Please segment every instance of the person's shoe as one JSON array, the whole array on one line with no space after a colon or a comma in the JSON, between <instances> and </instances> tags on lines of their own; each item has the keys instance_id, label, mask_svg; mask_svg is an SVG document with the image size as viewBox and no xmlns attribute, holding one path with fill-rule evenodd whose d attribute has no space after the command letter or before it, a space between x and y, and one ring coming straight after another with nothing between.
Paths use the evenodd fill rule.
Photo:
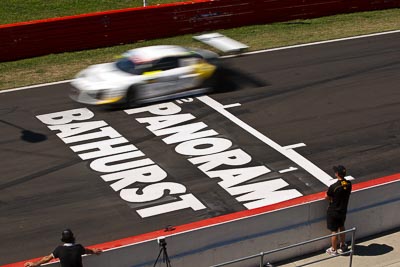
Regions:
<instances>
[{"instance_id":1,"label":"person's shoe","mask_svg":"<svg viewBox=\"0 0 400 267\"><path fill-rule=\"evenodd\" d=\"M328 254L332 256L337 256L340 254L338 252L331 247L327 249L326 252Z\"/></svg>"},{"instance_id":2,"label":"person's shoe","mask_svg":"<svg viewBox=\"0 0 400 267\"><path fill-rule=\"evenodd\" d=\"M344 244L340 244L340 248L338 249L337 250L338 253L340 254L347 253L345 252L349 251L348 245L345 243Z\"/></svg>"}]
</instances>

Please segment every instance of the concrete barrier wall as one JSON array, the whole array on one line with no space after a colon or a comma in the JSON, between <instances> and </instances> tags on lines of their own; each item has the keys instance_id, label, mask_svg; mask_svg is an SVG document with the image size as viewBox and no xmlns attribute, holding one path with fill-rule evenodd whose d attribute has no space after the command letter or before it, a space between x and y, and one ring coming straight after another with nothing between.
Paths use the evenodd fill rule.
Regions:
<instances>
[{"instance_id":1,"label":"concrete barrier wall","mask_svg":"<svg viewBox=\"0 0 400 267\"><path fill-rule=\"evenodd\" d=\"M326 193L322 192L314 195L306 196L273 205L252 210L248 210L180 226L175 226L175 230L167 232L159 231L125 239L94 246L106 250L101 256L84 256L84 265L102 267L153 266L159 252L157 237L166 235L167 249L173 267L181 267L194 266L199 267L208 266L239 258L257 254L330 234L325 224L327 201L323 198ZM361 238L399 227L400 223L400 217L397 213L400 209L400 173L394 175L354 185L349 205L349 209L346 224L347 228L357 227L356 238ZM327 239L270 255L264 259L272 262L282 260L327 248L331 242ZM258 266L260 259L253 259L232 266ZM23 266L23 262L6 265L4 267ZM48 266L58 266L58 263L52 263Z\"/></svg>"},{"instance_id":2,"label":"concrete barrier wall","mask_svg":"<svg viewBox=\"0 0 400 267\"><path fill-rule=\"evenodd\" d=\"M298 19L310 18L341 13L400 7L400 0L212 0L195 0L187 2L103 12L51 19L3 25L0 25L0 61L7 61L55 53L95 48L128 43L138 41L220 29Z\"/></svg>"},{"instance_id":3,"label":"concrete barrier wall","mask_svg":"<svg viewBox=\"0 0 400 267\"><path fill-rule=\"evenodd\" d=\"M173 266L178 267L196 266L197 267L208 266L230 260L255 254L330 234L326 228L325 217L327 202L323 199L324 193L304 197L284 203L245 212L236 216L216 219L207 220L196 229L173 233L166 237L168 253ZM347 228L357 227L356 237L360 238L395 228L400 226L400 217L397 213L400 209L400 174L396 174L394 180L378 185L364 185L356 184L352 193L346 225ZM86 266L117 266L153 266L155 260L159 251L159 247L154 237L135 244L108 250L101 257L89 256L84 259ZM324 249L330 245L328 239L271 255L265 259L272 262ZM259 259L253 259L231 266L257 266ZM178 226L176 231L181 231ZM241 216L247 214L246 218ZM195 229L197 225L192 225Z\"/></svg>"}]
</instances>

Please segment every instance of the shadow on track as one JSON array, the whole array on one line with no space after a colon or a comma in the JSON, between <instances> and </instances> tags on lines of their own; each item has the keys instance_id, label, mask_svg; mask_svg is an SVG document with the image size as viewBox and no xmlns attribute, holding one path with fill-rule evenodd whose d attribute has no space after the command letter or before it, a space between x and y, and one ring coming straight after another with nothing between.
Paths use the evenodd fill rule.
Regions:
<instances>
[{"instance_id":1,"label":"shadow on track","mask_svg":"<svg viewBox=\"0 0 400 267\"><path fill-rule=\"evenodd\" d=\"M215 89L214 87L216 93L222 92L226 92L239 90L247 88L254 88L268 86L269 84L265 82L258 79L251 75L227 66L223 66L218 69L215 75Z\"/></svg>"},{"instance_id":2,"label":"shadow on track","mask_svg":"<svg viewBox=\"0 0 400 267\"><path fill-rule=\"evenodd\" d=\"M3 120L0 120L0 122L4 123L5 124L16 128L21 130L21 136L20 138L24 141L32 143L36 143L41 142L47 140L47 136L43 134L34 132L21 127Z\"/></svg>"}]
</instances>

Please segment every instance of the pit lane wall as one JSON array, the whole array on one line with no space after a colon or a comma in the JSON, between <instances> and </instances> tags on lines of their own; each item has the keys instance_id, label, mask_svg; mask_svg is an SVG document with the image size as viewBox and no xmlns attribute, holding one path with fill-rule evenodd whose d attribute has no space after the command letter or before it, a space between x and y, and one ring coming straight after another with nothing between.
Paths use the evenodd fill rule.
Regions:
<instances>
[{"instance_id":1,"label":"pit lane wall","mask_svg":"<svg viewBox=\"0 0 400 267\"><path fill-rule=\"evenodd\" d=\"M0 61L8 61L49 54L103 47L145 40L220 29L238 27L240 26L310 18L343 13L383 9L400 7L400 0L193 0L189 2L176 3L95 13L11 24L0 25Z\"/></svg>"},{"instance_id":2,"label":"pit lane wall","mask_svg":"<svg viewBox=\"0 0 400 267\"><path fill-rule=\"evenodd\" d=\"M328 235L329 231L325 227L325 217L327 204L324 198L325 192L302 197L278 204L231 214L181 226L176 226L174 230L166 232L160 231L107 243L101 244L95 246L106 250L101 256L88 256L84 258L84 266L110 267L153 266L159 252L157 237L166 236L168 254L173 267L181 267L194 266L199 267L208 266L278 248L312 239L318 237ZM400 226L400 217L397 213L400 209L400 173L393 175L353 185L353 191L351 196L346 224L347 228L357 227L356 238L366 237L387 230L396 228ZM267 261L273 262L325 249L329 246L329 239L291 249L265 257ZM258 258L229 266L260 266ZM7 266L22 266L22 263ZM59 266L54 263L49 266ZM161 254L160 263L163 258Z\"/></svg>"}]
</instances>

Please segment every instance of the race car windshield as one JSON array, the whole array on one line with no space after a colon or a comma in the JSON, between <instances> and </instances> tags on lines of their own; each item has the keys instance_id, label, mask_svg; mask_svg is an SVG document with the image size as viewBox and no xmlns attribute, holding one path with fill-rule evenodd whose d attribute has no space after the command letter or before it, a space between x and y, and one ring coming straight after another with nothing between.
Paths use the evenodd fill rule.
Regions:
<instances>
[{"instance_id":1,"label":"race car windshield","mask_svg":"<svg viewBox=\"0 0 400 267\"><path fill-rule=\"evenodd\" d=\"M150 67L152 66L148 64L136 64L129 58L126 57L121 59L116 62L116 67L122 71L132 74L136 75L140 75Z\"/></svg>"}]
</instances>

